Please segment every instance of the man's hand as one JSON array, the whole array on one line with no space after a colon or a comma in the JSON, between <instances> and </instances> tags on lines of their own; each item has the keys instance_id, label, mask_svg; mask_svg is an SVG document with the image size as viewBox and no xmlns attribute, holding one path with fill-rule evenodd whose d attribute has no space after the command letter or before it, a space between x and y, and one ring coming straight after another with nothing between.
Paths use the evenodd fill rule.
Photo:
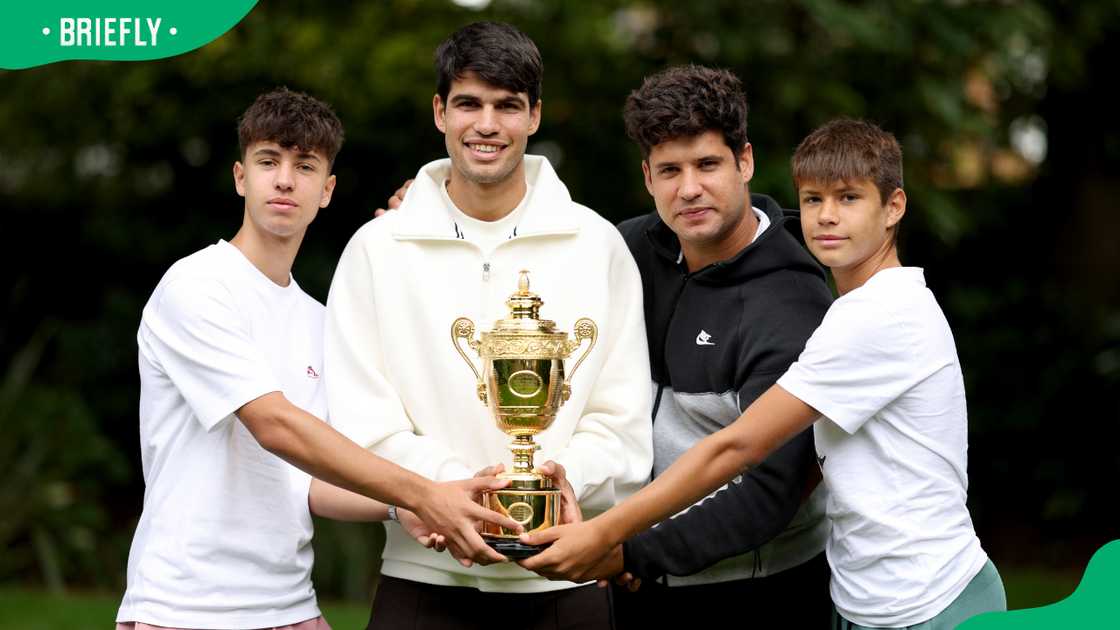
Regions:
<instances>
[{"instance_id":1,"label":"man's hand","mask_svg":"<svg viewBox=\"0 0 1120 630\"><path fill-rule=\"evenodd\" d=\"M600 578L611 577L618 572L606 573L598 567L616 545L606 532L601 532L596 519L584 522L555 526L541 531L520 535L520 541L526 544L551 546L535 556L519 561L520 565L549 579L579 582Z\"/></svg>"},{"instance_id":2,"label":"man's hand","mask_svg":"<svg viewBox=\"0 0 1120 630\"><path fill-rule=\"evenodd\" d=\"M577 523L584 520L573 489L566 478L566 472L563 466L556 462L549 460L537 468L539 472L551 478L556 486L561 490L560 524Z\"/></svg>"},{"instance_id":3,"label":"man's hand","mask_svg":"<svg viewBox=\"0 0 1120 630\"><path fill-rule=\"evenodd\" d=\"M642 583L641 579L628 572L624 572L614 577L614 583L622 587L624 587L630 592L637 592L640 588ZM603 587L609 585L608 580L598 580L598 586Z\"/></svg>"},{"instance_id":4,"label":"man's hand","mask_svg":"<svg viewBox=\"0 0 1120 630\"><path fill-rule=\"evenodd\" d=\"M474 477L477 478L492 477L496 477L505 470L504 464L499 463L494 465L484 468L475 473Z\"/></svg>"},{"instance_id":5,"label":"man's hand","mask_svg":"<svg viewBox=\"0 0 1120 630\"><path fill-rule=\"evenodd\" d=\"M414 181L411 179L407 179L404 183L389 199L387 202L388 211L384 208L377 208L374 212L374 218L379 217L391 210L399 208L408 189Z\"/></svg>"},{"instance_id":6,"label":"man's hand","mask_svg":"<svg viewBox=\"0 0 1120 630\"><path fill-rule=\"evenodd\" d=\"M443 552L446 548L446 540L444 536L432 530L414 513L404 508L397 508L397 517L402 528L420 544L437 552Z\"/></svg>"},{"instance_id":7,"label":"man's hand","mask_svg":"<svg viewBox=\"0 0 1120 630\"><path fill-rule=\"evenodd\" d=\"M448 549L463 566L470 567L472 563L487 564L508 560L486 545L477 531L476 521L486 521L516 531L523 531L522 526L510 518L484 507L477 502L482 491L499 489L508 485L508 481L487 477L431 484L428 490L416 503L415 508L419 516L430 529L443 535Z\"/></svg>"}]
</instances>

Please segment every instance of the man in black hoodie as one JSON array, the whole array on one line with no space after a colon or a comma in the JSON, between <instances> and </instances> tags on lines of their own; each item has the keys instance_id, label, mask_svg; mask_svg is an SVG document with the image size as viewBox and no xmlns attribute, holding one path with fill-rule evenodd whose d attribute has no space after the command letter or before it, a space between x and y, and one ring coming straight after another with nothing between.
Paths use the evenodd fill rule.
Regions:
<instances>
[{"instance_id":1,"label":"man in black hoodie","mask_svg":"<svg viewBox=\"0 0 1120 630\"><path fill-rule=\"evenodd\" d=\"M740 81L732 73L695 66L672 67L646 79L628 98L624 114L628 135L641 146L646 186L654 200L657 212L627 220L619 227L641 270L653 382L655 477L696 442L733 421L791 365L833 299L822 270L785 226L788 216L772 198L748 192L755 161L746 134L747 101ZM636 594L615 589L618 628L657 627L688 620L705 611L737 607L751 627L825 627L829 620L828 568L823 551L827 529L811 430L807 430L735 482L687 511L627 541L613 554L614 564L644 581Z\"/></svg>"}]
</instances>

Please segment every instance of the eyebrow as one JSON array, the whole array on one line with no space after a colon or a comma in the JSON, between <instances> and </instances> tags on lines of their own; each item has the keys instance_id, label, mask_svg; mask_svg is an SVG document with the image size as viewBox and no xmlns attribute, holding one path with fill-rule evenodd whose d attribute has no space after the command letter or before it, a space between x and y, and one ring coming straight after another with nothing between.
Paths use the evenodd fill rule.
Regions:
<instances>
[{"instance_id":1,"label":"eyebrow","mask_svg":"<svg viewBox=\"0 0 1120 630\"><path fill-rule=\"evenodd\" d=\"M257 150L253 153L253 157L272 157L276 158L281 156L281 152L271 148L262 148ZM322 158L315 153L306 151L302 151L297 154L297 159L306 160L313 160L321 162Z\"/></svg>"},{"instance_id":2,"label":"eyebrow","mask_svg":"<svg viewBox=\"0 0 1120 630\"><path fill-rule=\"evenodd\" d=\"M458 104L466 102L480 102L484 99L476 95L467 93L465 94L458 94L450 98L451 104ZM496 100L496 104L516 104L520 106L525 106L526 102L518 95L507 95Z\"/></svg>"},{"instance_id":3,"label":"eyebrow","mask_svg":"<svg viewBox=\"0 0 1120 630\"><path fill-rule=\"evenodd\" d=\"M720 162L724 161L726 157L716 154L712 154L708 155L705 155L689 161L696 162L715 161ZM654 163L653 166L656 169L679 165L682 161L676 160L671 161L669 160Z\"/></svg>"}]
</instances>

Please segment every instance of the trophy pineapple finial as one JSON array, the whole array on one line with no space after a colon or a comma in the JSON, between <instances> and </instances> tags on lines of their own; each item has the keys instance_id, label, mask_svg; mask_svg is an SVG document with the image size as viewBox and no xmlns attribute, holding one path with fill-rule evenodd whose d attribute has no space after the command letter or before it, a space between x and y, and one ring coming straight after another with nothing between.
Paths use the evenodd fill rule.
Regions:
<instances>
[{"instance_id":1,"label":"trophy pineapple finial","mask_svg":"<svg viewBox=\"0 0 1120 630\"><path fill-rule=\"evenodd\" d=\"M543 302L539 296L529 290L529 270L520 270L517 292L511 295L507 302L512 319L527 319L540 320L539 311Z\"/></svg>"}]
</instances>

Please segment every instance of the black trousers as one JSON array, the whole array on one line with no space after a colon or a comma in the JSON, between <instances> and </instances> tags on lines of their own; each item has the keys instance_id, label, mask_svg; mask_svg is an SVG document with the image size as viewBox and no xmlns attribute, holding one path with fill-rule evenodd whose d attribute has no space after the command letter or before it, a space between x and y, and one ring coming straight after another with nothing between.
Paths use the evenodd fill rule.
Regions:
<instances>
[{"instance_id":1,"label":"black trousers","mask_svg":"<svg viewBox=\"0 0 1120 630\"><path fill-rule=\"evenodd\" d=\"M631 593L622 588L612 587L617 630L640 630L665 627L692 627L701 619L717 618L736 620L732 623L722 622L721 628L747 627L752 630L770 628L829 628L832 612L829 585L830 572L825 555L821 553L806 563L771 576L703 585L670 587L657 583L643 583L639 591Z\"/></svg>"},{"instance_id":2,"label":"black trousers","mask_svg":"<svg viewBox=\"0 0 1120 630\"><path fill-rule=\"evenodd\" d=\"M542 593L501 593L483 592L473 588L441 586L382 576L374 600L367 630L608 630L614 629L609 589L601 589L593 585Z\"/></svg>"}]
</instances>

